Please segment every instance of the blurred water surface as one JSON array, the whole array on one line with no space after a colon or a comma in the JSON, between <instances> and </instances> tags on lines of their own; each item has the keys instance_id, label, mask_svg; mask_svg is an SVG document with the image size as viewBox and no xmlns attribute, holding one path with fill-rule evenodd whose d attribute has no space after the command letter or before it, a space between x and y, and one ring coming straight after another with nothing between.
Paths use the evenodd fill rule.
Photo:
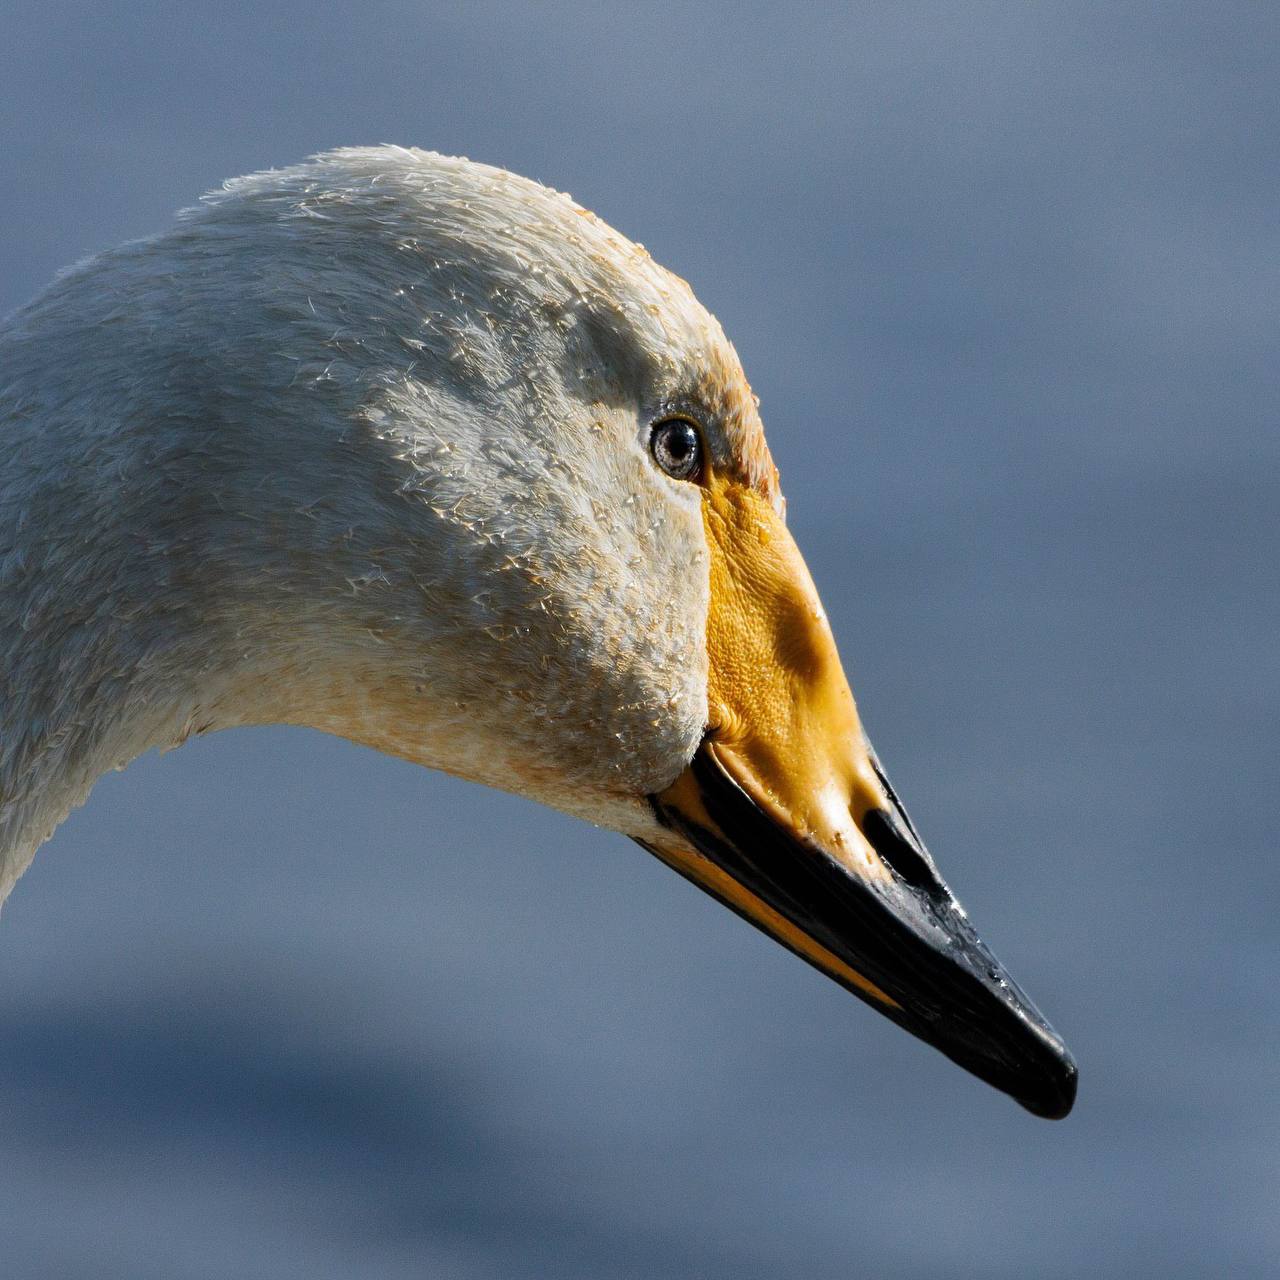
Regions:
<instances>
[{"instance_id":1,"label":"blurred water surface","mask_svg":"<svg viewBox=\"0 0 1280 1280\"><path fill-rule=\"evenodd\" d=\"M5 1276L75 1280L745 1277L1273 1276L1280 1265L1280 1119L1277 807L1280 454L1276 344L1280 305L1278 10L1257 4L870 5L334 4L32 3L0 4L0 310L20 303L75 257L151 230L222 178L344 143L392 141L473 155L568 189L687 278L733 336L759 394L798 536L825 597L871 732L937 858L989 941L1066 1036L1083 1068L1078 1111L1059 1126L1036 1121L875 1016L619 838L320 736L276 729L223 735L108 777L37 858L0 926L0 1246Z\"/></svg>"}]
</instances>

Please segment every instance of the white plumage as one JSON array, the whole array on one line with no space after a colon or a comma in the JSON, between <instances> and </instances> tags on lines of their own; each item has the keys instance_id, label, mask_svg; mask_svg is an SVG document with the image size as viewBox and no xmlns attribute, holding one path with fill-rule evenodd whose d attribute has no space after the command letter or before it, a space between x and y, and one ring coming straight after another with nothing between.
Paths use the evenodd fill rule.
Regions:
<instances>
[{"instance_id":1,"label":"white plumage","mask_svg":"<svg viewBox=\"0 0 1280 1280\"><path fill-rule=\"evenodd\" d=\"M706 558L696 493L656 472L644 443L652 414L666 404L696 399L723 430L711 446L767 469L756 410L732 349L686 285L568 198L497 169L418 151L386 147L337 151L296 167L237 179L180 215L174 229L82 262L0 327L0 798L0 895L7 893L36 848L104 770L196 731L269 721L313 725L482 782L517 790L595 821L643 835L652 823L639 798L670 781L693 752L705 721Z\"/></svg>"},{"instance_id":2,"label":"white plumage","mask_svg":"<svg viewBox=\"0 0 1280 1280\"><path fill-rule=\"evenodd\" d=\"M1076 1069L1060 1039L1001 970L942 881L865 738L816 589L789 532L754 400L731 345L685 284L566 197L498 170L423 152L381 148L332 152L303 165L232 181L164 233L83 262L0 328L0 902L52 830L104 770L204 730L274 721L312 726L477 781L510 789L625 833L867 1002L1042 1116L1065 1116L1075 1096ZM683 474L658 445L680 423L697 467Z\"/></svg>"}]
</instances>

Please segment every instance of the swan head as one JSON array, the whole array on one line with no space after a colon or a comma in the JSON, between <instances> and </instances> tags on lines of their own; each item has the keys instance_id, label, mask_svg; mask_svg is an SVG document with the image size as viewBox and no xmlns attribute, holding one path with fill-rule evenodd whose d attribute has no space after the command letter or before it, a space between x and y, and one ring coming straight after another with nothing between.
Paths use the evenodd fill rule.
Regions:
<instances>
[{"instance_id":1,"label":"swan head","mask_svg":"<svg viewBox=\"0 0 1280 1280\"><path fill-rule=\"evenodd\" d=\"M936 870L864 735L818 595L784 521L784 504L755 401L732 346L686 284L569 198L500 170L414 150L353 148L229 183L162 236L104 255L62 278L19 325L18 342L76 327L86 377L68 396L88 418L111 420L120 481L110 508L148 551L130 571L207 640L206 685L186 717L196 728L266 720L304 724L482 783L518 792L627 835L896 1022L1041 1115L1065 1115L1074 1097L1076 1071L1061 1041L982 945Z\"/></svg>"}]
</instances>

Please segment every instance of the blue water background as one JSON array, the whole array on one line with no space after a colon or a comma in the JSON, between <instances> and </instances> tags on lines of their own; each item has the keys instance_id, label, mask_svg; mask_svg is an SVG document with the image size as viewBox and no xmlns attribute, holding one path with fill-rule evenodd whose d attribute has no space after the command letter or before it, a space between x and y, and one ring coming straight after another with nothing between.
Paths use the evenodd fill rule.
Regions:
<instances>
[{"instance_id":1,"label":"blue water background","mask_svg":"<svg viewBox=\"0 0 1280 1280\"><path fill-rule=\"evenodd\" d=\"M0 311L24 301L67 261L152 229L222 178L342 144L392 141L472 155L569 190L689 280L735 340L761 402L791 510L877 746L947 876L992 946L1070 1041L1083 1071L1078 1111L1059 1125L1037 1121L880 1019L616 836L312 733L268 729L213 737L107 778L39 856L0 925L0 1266L13 1280L291 1280L960 1277L1269 1277L1280 1273L1280 869L1276 772L1280 754L1280 215L1280 8L1260 3L587 4L75 3L0 3Z\"/></svg>"}]
</instances>

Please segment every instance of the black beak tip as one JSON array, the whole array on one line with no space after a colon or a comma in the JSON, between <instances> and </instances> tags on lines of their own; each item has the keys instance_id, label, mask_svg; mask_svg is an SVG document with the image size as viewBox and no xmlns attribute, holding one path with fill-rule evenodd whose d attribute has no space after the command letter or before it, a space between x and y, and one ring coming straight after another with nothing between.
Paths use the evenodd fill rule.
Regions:
<instances>
[{"instance_id":1,"label":"black beak tip","mask_svg":"<svg viewBox=\"0 0 1280 1280\"><path fill-rule=\"evenodd\" d=\"M1064 1118L1071 1112L1076 1099L1078 1080L1078 1069L1069 1052L1063 1046L1050 1068L1041 1076L1034 1090L1019 1091L1014 1097L1027 1110L1038 1117L1055 1120Z\"/></svg>"}]
</instances>

